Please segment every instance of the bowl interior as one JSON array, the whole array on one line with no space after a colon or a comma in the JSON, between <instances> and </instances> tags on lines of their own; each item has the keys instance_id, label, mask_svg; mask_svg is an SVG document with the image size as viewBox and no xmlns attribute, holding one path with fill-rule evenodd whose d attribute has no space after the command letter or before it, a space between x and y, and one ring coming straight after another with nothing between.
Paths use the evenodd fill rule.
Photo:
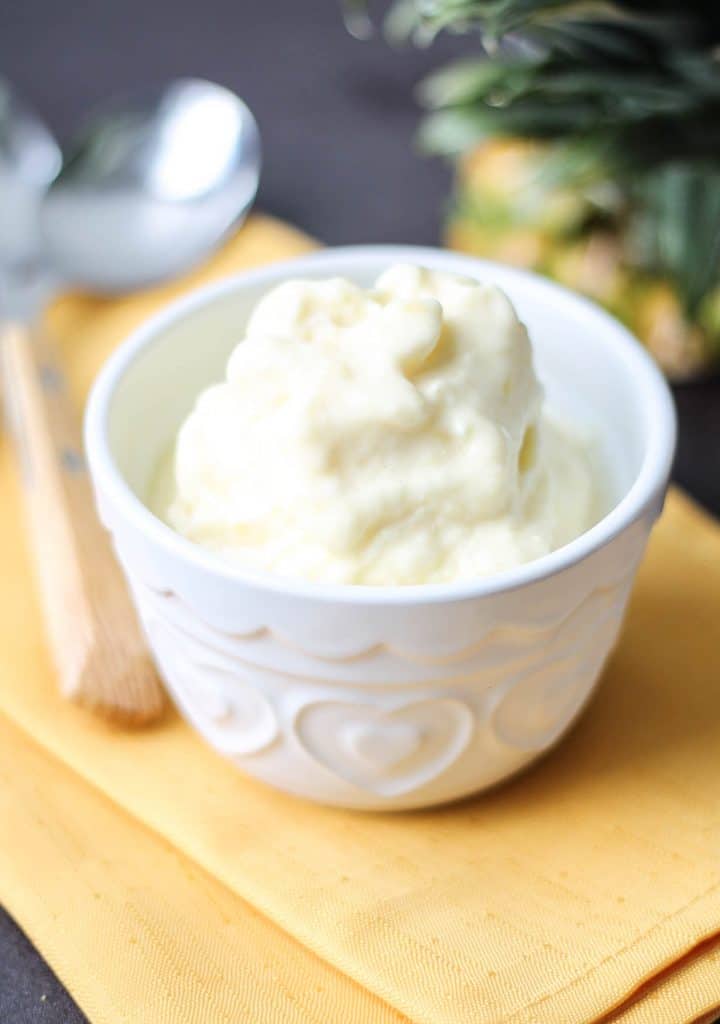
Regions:
<instances>
[{"instance_id":1,"label":"bowl interior","mask_svg":"<svg viewBox=\"0 0 720 1024\"><path fill-rule=\"evenodd\" d=\"M639 472L653 431L652 416L638 380L635 345L622 327L596 307L535 276L510 268L439 251L399 247L367 249L328 250L291 263L279 264L204 289L168 309L142 328L119 355L107 420L109 446L120 471L133 492L145 503L162 457L169 451L179 426L201 389L223 378L227 356L240 339L252 306L270 287L289 276L320 277L343 275L366 287L392 262L409 261L466 274L499 285L510 297L531 335L537 370L545 388L550 407L589 427L599 452L614 505L631 486Z\"/></svg>"}]
</instances>

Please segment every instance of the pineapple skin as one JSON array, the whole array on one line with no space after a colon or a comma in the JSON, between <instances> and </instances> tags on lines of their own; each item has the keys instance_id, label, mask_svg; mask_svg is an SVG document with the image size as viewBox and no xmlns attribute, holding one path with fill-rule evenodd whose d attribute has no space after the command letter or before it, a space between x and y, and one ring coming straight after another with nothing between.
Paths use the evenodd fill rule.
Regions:
<instances>
[{"instance_id":1,"label":"pineapple skin","mask_svg":"<svg viewBox=\"0 0 720 1024\"><path fill-rule=\"evenodd\" d=\"M602 304L629 327L651 353L670 380L678 383L702 377L720 365L720 286L704 299L696 320L689 320L671 283L631 264L624 243L621 219L598 226L594 223L592 201L579 189L549 187L541 180L548 146L520 139L498 139L483 143L459 161L456 192L459 199L446 227L446 242L452 249L540 272Z\"/></svg>"}]
</instances>

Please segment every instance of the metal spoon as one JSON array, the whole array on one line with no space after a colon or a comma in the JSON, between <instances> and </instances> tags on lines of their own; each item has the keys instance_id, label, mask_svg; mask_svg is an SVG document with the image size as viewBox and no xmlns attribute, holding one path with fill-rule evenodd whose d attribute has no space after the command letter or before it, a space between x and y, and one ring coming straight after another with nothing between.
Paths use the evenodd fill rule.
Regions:
<instances>
[{"instance_id":1,"label":"metal spoon","mask_svg":"<svg viewBox=\"0 0 720 1024\"><path fill-rule=\"evenodd\" d=\"M65 695L124 720L147 721L157 716L165 700L149 664L139 628L105 535L93 511L91 491L80 452L79 430L47 340L29 329L48 294L63 282L105 292L131 290L176 274L202 259L249 208L257 188L260 166L259 132L249 109L227 89L200 80L181 80L154 92L113 104L104 115L98 115L70 148L68 160L59 174L59 149L43 123L0 81L0 266L0 310L7 319L1 346L7 406L21 466L27 518L50 643Z\"/></svg>"},{"instance_id":2,"label":"metal spoon","mask_svg":"<svg viewBox=\"0 0 720 1024\"><path fill-rule=\"evenodd\" d=\"M187 79L111 104L100 112L68 149L65 165L49 190L41 211L41 230L47 259L66 279L100 291L129 291L178 274L203 258L250 207L257 189L260 169L260 139L255 119L245 104L229 90L206 81Z\"/></svg>"},{"instance_id":3,"label":"metal spoon","mask_svg":"<svg viewBox=\"0 0 720 1024\"><path fill-rule=\"evenodd\" d=\"M0 268L20 268L38 259L39 230L38 217L40 201L61 167L62 159L59 146L47 128L9 86L0 78Z\"/></svg>"},{"instance_id":4,"label":"metal spoon","mask_svg":"<svg viewBox=\"0 0 720 1024\"><path fill-rule=\"evenodd\" d=\"M186 79L112 103L98 113L69 145L64 166L60 169L60 150L43 122L0 80L0 274L16 276L6 287L15 303L32 276L103 292L130 291L178 274L204 258L249 209L257 190L261 162L259 133L254 117L244 103L229 90L204 80Z\"/></svg>"}]
</instances>

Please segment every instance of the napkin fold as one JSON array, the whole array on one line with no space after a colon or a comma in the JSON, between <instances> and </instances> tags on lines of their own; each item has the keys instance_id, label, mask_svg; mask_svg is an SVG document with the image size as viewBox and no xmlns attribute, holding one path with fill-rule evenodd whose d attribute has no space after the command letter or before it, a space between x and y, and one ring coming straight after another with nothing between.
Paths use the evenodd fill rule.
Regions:
<instances>
[{"instance_id":1,"label":"napkin fold","mask_svg":"<svg viewBox=\"0 0 720 1024\"><path fill-rule=\"evenodd\" d=\"M392 1022L419 1024L677 1024L704 1019L720 1004L720 800L717 780L720 731L720 528L682 495L672 492L638 579L623 637L596 697L570 736L533 771L494 792L444 809L395 815L361 814L316 807L285 796L246 778L212 752L175 714L149 732L122 732L61 701L55 690L23 545L17 488L5 438L0 440L0 647L4 653L0 670L0 897L95 1024L162 1024ZM50 326L61 340L74 391L80 399L102 360L133 326L180 290L234 270L306 251L312 241L276 220L254 216L209 267L176 287L112 301L68 295L52 309Z\"/></svg>"}]
</instances>

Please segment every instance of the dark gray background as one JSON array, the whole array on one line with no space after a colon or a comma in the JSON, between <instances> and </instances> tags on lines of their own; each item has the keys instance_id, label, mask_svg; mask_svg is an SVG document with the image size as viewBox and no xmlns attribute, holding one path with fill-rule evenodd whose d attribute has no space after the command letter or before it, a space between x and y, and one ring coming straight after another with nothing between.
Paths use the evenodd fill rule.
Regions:
<instances>
[{"instance_id":1,"label":"dark gray background","mask_svg":"<svg viewBox=\"0 0 720 1024\"><path fill-rule=\"evenodd\" d=\"M412 89L422 74L451 54L468 48L467 41L443 40L428 52L392 51L379 37L363 44L346 35L335 0L75 0L0 0L0 68L33 102L63 139L79 118L106 96L177 75L199 75L223 82L241 94L254 109L264 136L265 164L258 204L267 211L290 220L329 244L372 242L438 243L451 180L449 167L421 157L412 148L418 116ZM85 1019L11 920L0 913L0 1024L74 1024ZM713 381L677 390L681 429L676 478L698 499L720 514L720 383Z\"/></svg>"}]
</instances>

